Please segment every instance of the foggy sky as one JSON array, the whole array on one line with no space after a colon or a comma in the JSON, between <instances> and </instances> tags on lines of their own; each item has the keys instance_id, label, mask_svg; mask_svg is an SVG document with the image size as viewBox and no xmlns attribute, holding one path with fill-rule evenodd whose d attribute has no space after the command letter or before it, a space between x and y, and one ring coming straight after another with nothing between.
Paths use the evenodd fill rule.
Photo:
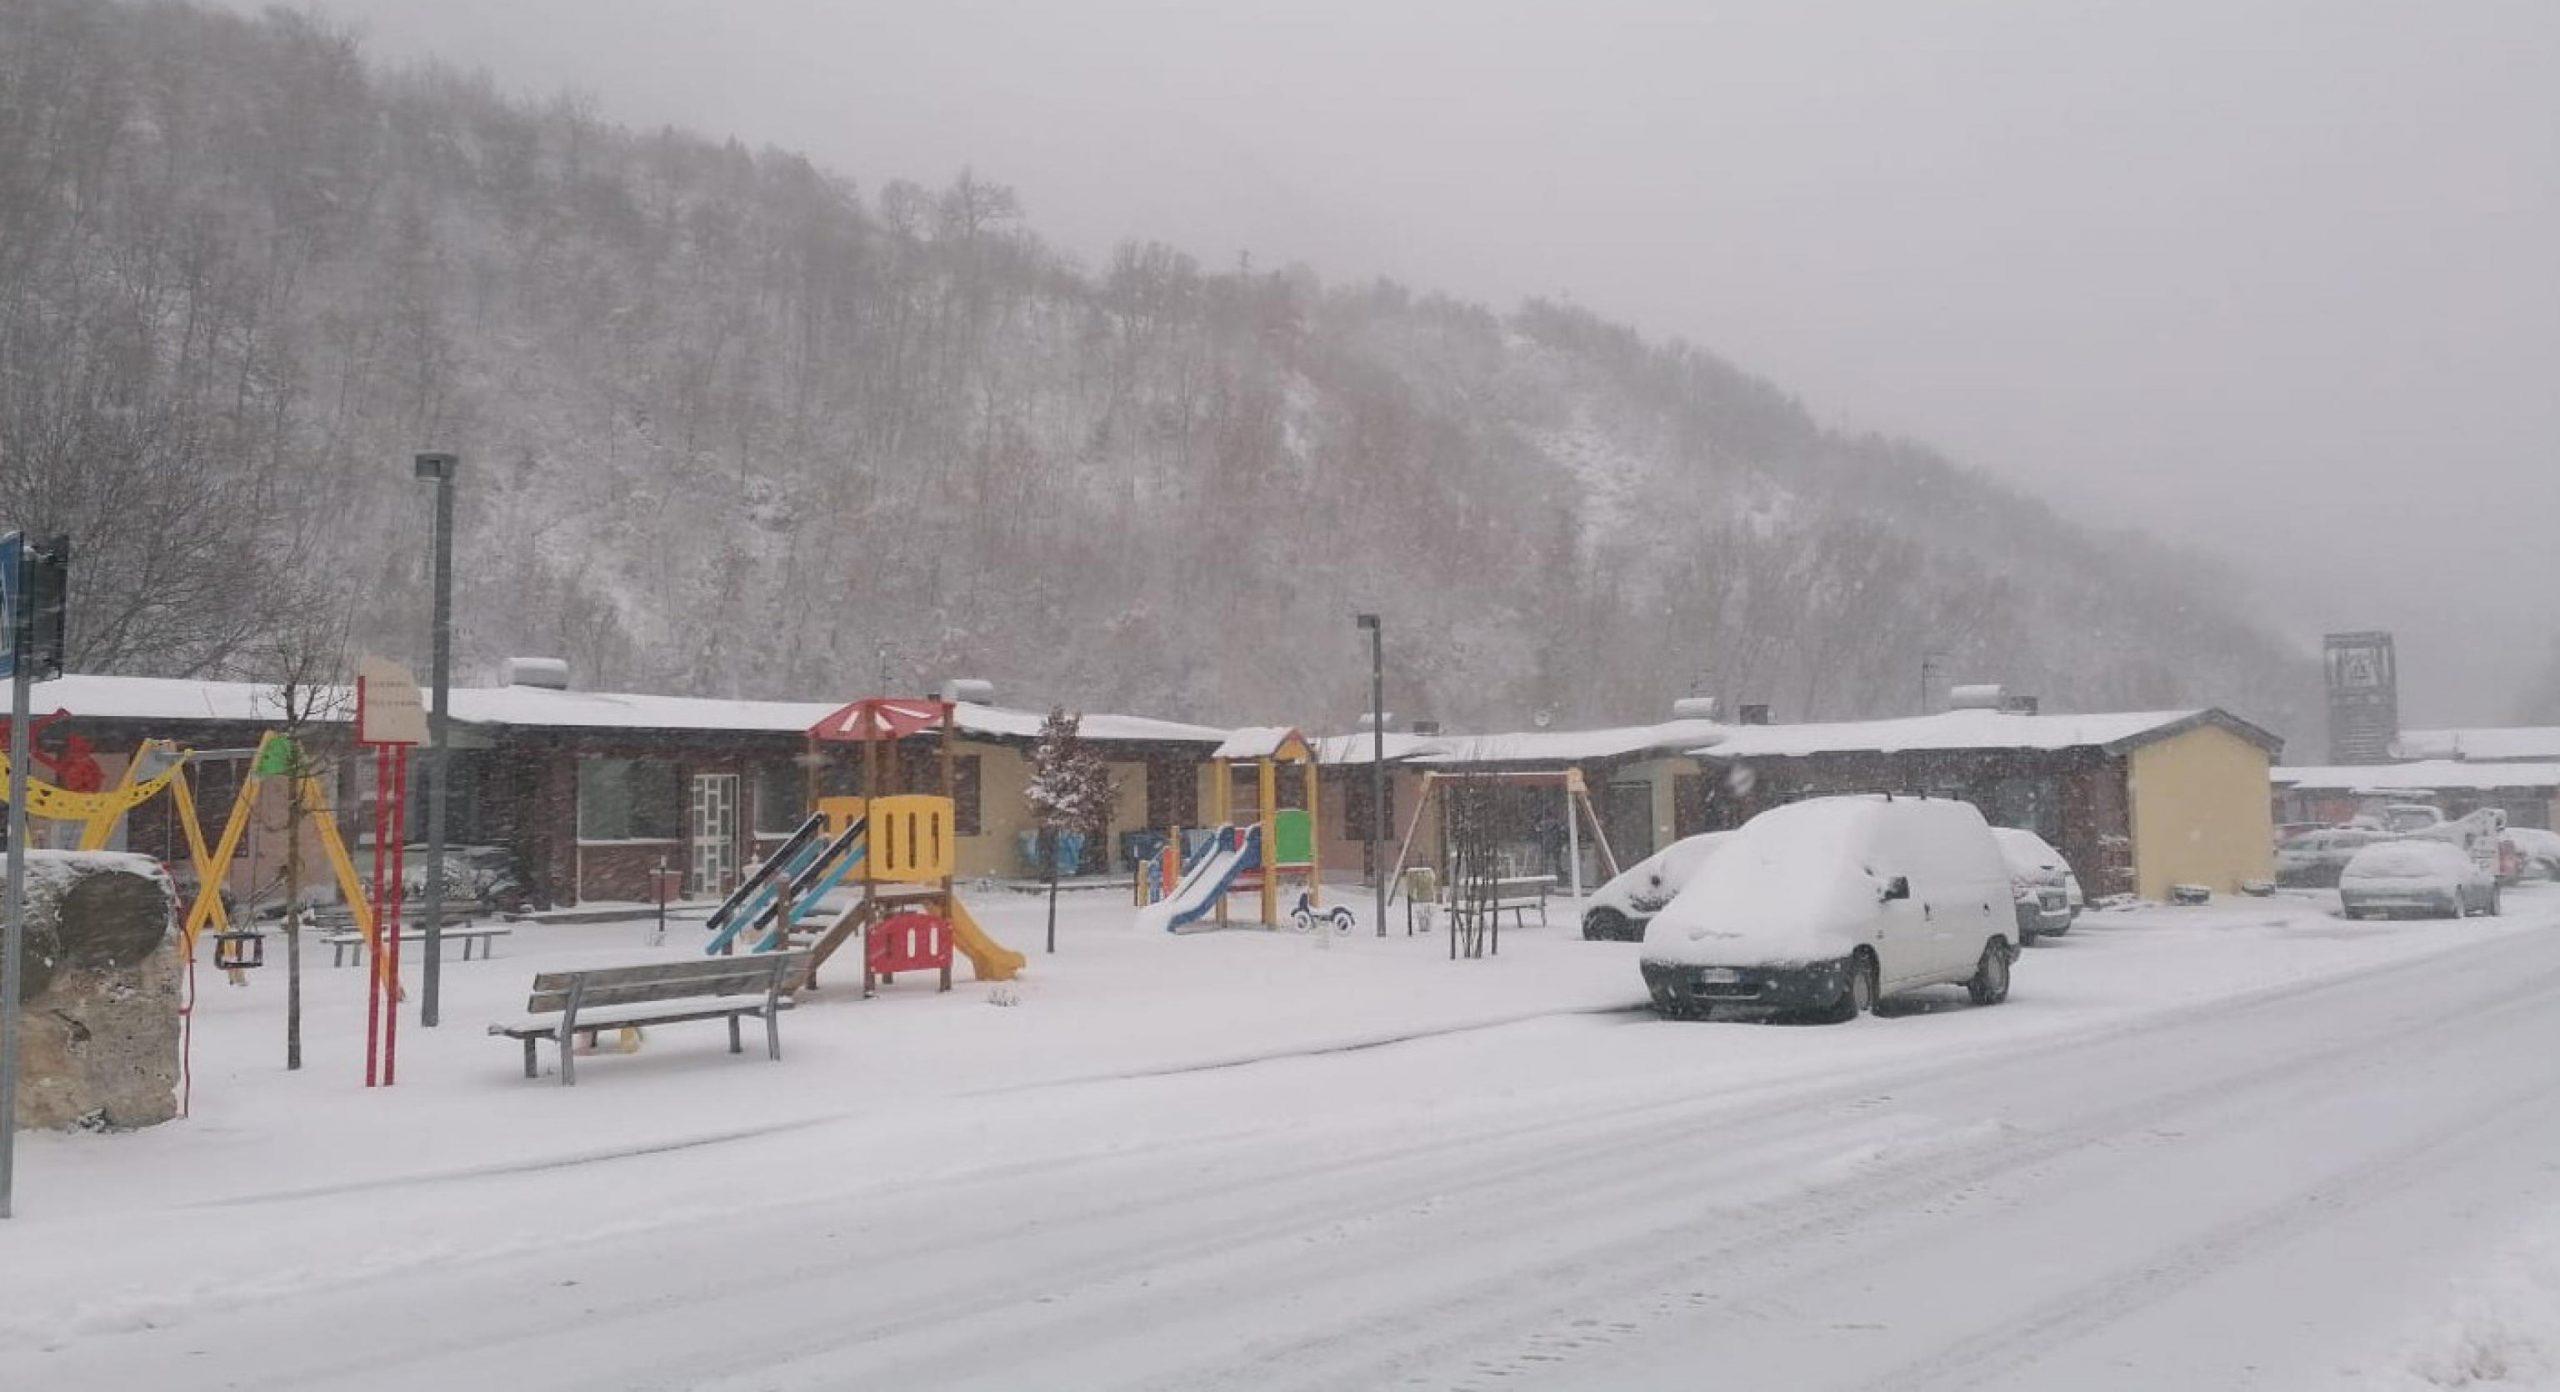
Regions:
<instances>
[{"instance_id":1,"label":"foggy sky","mask_svg":"<svg viewBox=\"0 0 2560 1392\"><path fill-rule=\"evenodd\" d=\"M804 151L871 188L893 176L939 185L964 164L1018 189L1039 232L1092 264L1125 235L1172 241L1210 265L1307 263L1335 282L1377 274L1500 304L1543 293L1709 347L1793 391L1830 424L1914 436L2026 486L2084 521L2174 535L2241 560L2262 611L2310 651L2323 627L2391 627L2401 634L2405 714L2414 724L2505 720L2560 630L2560 5L2541 0L2440 3L1700 3L1299 0L1286 4L788 0L319 0L315 9L356 22L376 59L445 58L530 94L574 86L609 120L679 124Z\"/></svg>"}]
</instances>

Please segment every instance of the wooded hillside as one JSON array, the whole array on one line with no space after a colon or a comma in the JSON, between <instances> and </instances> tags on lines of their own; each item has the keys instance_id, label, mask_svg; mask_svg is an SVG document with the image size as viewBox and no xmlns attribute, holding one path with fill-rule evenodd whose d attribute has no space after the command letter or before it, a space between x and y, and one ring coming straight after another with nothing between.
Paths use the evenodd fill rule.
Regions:
<instances>
[{"instance_id":1,"label":"wooded hillside","mask_svg":"<svg viewBox=\"0 0 2560 1392\"><path fill-rule=\"evenodd\" d=\"M2300 734L2312 669L2244 617L2222 569L2135 536L2129 519L2064 515L1914 445L1826 433L1796 400L1712 355L1542 302L1503 313L1386 283L1329 286L1294 267L1206 266L1165 245L1129 245L1092 267L1045 246L1007 188L985 176L863 189L788 152L607 123L575 100L521 101L449 71L374 72L350 37L283 11L255 21L183 7L0 0L0 512L75 536L78 666L97 671L249 674L278 626L342 622L360 644L407 655L423 647L426 499L408 457L429 447L463 454L459 651L468 676L513 653L566 656L581 686L823 699L985 675L1006 701L1338 728L1366 703L1366 650L1352 611L1385 611L1398 710L1470 725L1660 718L1692 686L1795 718L1909 712L1930 651L1949 678L2005 681L2061 709L2215 702Z\"/></svg>"}]
</instances>

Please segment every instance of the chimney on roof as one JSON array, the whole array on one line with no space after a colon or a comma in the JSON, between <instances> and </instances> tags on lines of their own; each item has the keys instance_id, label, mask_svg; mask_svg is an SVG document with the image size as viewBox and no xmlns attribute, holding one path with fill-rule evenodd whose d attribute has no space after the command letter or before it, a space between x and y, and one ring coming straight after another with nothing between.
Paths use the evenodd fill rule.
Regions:
<instances>
[{"instance_id":1,"label":"chimney on roof","mask_svg":"<svg viewBox=\"0 0 2560 1392\"><path fill-rule=\"evenodd\" d=\"M1693 696L1677 698L1672 705L1672 718L1676 720L1715 720L1719 718L1719 701L1713 696Z\"/></svg>"},{"instance_id":2,"label":"chimney on roof","mask_svg":"<svg viewBox=\"0 0 2560 1392\"><path fill-rule=\"evenodd\" d=\"M509 657L504 664L504 685L511 687L523 687L566 692L570 686L569 666L565 659L545 657Z\"/></svg>"},{"instance_id":3,"label":"chimney on roof","mask_svg":"<svg viewBox=\"0 0 2560 1392\"><path fill-rule=\"evenodd\" d=\"M2005 690L2000 684L1961 684L1950 687L1947 700L1947 710L2000 710L2005 702Z\"/></svg>"},{"instance_id":4,"label":"chimney on roof","mask_svg":"<svg viewBox=\"0 0 2560 1392\"><path fill-rule=\"evenodd\" d=\"M1383 722L1378 719L1379 713L1363 711L1359 716L1356 725L1357 732L1368 733L1382 725L1384 729L1391 731L1395 729L1396 719L1394 712L1383 712Z\"/></svg>"},{"instance_id":5,"label":"chimney on roof","mask_svg":"<svg viewBox=\"0 0 2560 1392\"><path fill-rule=\"evenodd\" d=\"M1739 706L1739 723L1748 726L1768 726L1771 722L1771 706L1766 703L1747 703Z\"/></svg>"},{"instance_id":6,"label":"chimney on roof","mask_svg":"<svg viewBox=\"0 0 2560 1392\"><path fill-rule=\"evenodd\" d=\"M995 700L995 688L992 682L984 679L960 678L948 678L941 683L938 693L939 699L952 702L965 702L991 706Z\"/></svg>"}]
</instances>

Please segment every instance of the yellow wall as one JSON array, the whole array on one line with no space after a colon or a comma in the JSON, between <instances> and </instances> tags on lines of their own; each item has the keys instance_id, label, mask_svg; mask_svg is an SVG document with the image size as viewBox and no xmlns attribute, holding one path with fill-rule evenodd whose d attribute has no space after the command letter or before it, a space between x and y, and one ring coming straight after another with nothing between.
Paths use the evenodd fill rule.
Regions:
<instances>
[{"instance_id":1,"label":"yellow wall","mask_svg":"<svg viewBox=\"0 0 2560 1392\"><path fill-rule=\"evenodd\" d=\"M2262 748L2221 727L2206 725L2135 750L2129 759L2128 778L2136 889L2144 899L2165 900L2174 884L2201 884L2219 893L2236 893L2244 881L2273 879L2273 823L2268 795L2270 758Z\"/></svg>"},{"instance_id":2,"label":"yellow wall","mask_svg":"<svg viewBox=\"0 0 2560 1392\"><path fill-rule=\"evenodd\" d=\"M1018 835L1037 827L1025 794L1033 772L1028 750L964 739L955 744L955 753L978 757L980 834L960 838L955 871L962 878L1020 876L1026 869L1018 850ZM1116 785L1107 832L1115 873L1118 832L1146 826L1146 763L1138 760L1112 760L1107 766ZM1203 753L1198 774L1200 813L1205 822L1212 812L1212 768Z\"/></svg>"}]
</instances>

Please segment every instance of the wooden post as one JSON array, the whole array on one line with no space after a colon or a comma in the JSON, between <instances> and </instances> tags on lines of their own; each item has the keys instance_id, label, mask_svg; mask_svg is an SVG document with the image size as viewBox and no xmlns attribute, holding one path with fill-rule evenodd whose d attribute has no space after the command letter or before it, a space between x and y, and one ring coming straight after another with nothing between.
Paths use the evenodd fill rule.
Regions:
<instances>
[{"instance_id":1,"label":"wooden post","mask_svg":"<svg viewBox=\"0 0 2560 1392\"><path fill-rule=\"evenodd\" d=\"M1309 826L1309 847L1308 894L1311 907L1320 908L1322 904L1321 873L1321 820L1319 810L1319 788L1318 765L1311 750L1302 766Z\"/></svg>"},{"instance_id":2,"label":"wooden post","mask_svg":"<svg viewBox=\"0 0 2560 1392\"><path fill-rule=\"evenodd\" d=\"M1266 927L1277 927L1276 838L1277 785L1276 758L1265 757L1257 761L1259 823L1261 828L1260 873L1259 895L1262 925Z\"/></svg>"}]
</instances>

